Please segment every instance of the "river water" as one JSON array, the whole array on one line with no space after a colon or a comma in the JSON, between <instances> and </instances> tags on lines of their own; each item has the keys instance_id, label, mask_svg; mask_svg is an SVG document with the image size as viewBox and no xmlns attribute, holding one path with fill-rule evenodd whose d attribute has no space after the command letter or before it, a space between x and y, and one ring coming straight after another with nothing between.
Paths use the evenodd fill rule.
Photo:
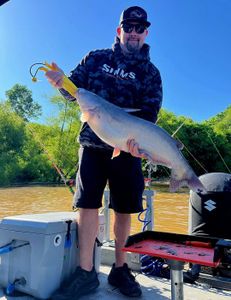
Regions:
<instances>
[{"instance_id":1,"label":"river water","mask_svg":"<svg viewBox=\"0 0 231 300\"><path fill-rule=\"evenodd\" d=\"M31 187L26 187L6 188L0 189L0 219L4 217L13 215L65 211L72 211L72 195L66 187L56 187L35 186ZM177 193L170 193L167 186L157 185L154 186L155 194L153 206L154 206L154 229L157 231L161 231L186 234L188 225L188 205L189 193L187 189ZM138 214L134 214L132 217L132 225L131 234L132 234L142 231L143 225L138 219ZM111 214L111 218L113 219L113 214ZM112 227L111 229L111 236L112 234Z\"/></svg>"}]
</instances>

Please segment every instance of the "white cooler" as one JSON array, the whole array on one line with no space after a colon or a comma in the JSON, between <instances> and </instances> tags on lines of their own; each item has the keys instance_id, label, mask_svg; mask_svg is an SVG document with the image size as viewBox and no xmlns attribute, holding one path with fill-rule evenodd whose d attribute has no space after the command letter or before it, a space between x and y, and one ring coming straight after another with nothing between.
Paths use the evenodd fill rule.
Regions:
<instances>
[{"instance_id":1,"label":"white cooler","mask_svg":"<svg viewBox=\"0 0 231 300\"><path fill-rule=\"evenodd\" d=\"M57 213L50 213L26 215L22 215L7 217L0 221L0 286L10 289L13 288L17 290L41 299L47 299L59 287L61 282L71 274L79 263L77 230L77 225L76 221L77 213L71 212L59 212ZM99 270L101 255L101 247L96 243L94 258L94 263L97 273ZM104 236L104 215L99 215L99 229L98 240L102 243Z\"/></svg>"}]
</instances>

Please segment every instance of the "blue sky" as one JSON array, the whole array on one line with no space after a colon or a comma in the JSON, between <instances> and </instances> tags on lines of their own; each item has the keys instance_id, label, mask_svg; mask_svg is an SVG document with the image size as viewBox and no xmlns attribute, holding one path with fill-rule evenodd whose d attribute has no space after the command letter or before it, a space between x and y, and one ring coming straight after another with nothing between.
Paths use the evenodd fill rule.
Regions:
<instances>
[{"instance_id":1,"label":"blue sky","mask_svg":"<svg viewBox=\"0 0 231 300\"><path fill-rule=\"evenodd\" d=\"M91 50L112 47L120 14L123 9L133 5L139 5L147 10L149 20L152 24L149 30L147 42L151 47L151 60L160 70L163 82L164 94L163 107L177 115L183 115L191 118L195 121L203 121L226 109L231 102L231 0L147 0L140 1L126 0L87 0L81 1L75 0L33 0L12 0L0 7L0 99L5 100L5 91L17 83L25 85L32 91L34 100L40 103L43 108L42 121L56 112L45 96L54 94L54 89L50 87L42 72L38 76L41 81L37 83L32 83L29 73L29 68L32 63L43 61L56 61L67 74L74 68L85 54Z\"/></svg>"}]
</instances>

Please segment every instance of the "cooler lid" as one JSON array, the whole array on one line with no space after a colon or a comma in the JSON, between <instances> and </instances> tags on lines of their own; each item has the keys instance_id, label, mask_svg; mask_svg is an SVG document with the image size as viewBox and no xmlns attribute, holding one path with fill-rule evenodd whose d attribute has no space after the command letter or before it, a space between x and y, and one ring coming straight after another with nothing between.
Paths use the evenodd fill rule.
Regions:
<instances>
[{"instance_id":1,"label":"cooler lid","mask_svg":"<svg viewBox=\"0 0 231 300\"><path fill-rule=\"evenodd\" d=\"M51 213L20 215L12 216L3 218L0 222L0 229L9 230L9 231L28 232L42 234L51 234L55 233L66 232L68 227L67 221L70 220L72 221L71 226L71 230L76 230L76 224L77 212L51 212Z\"/></svg>"}]
</instances>

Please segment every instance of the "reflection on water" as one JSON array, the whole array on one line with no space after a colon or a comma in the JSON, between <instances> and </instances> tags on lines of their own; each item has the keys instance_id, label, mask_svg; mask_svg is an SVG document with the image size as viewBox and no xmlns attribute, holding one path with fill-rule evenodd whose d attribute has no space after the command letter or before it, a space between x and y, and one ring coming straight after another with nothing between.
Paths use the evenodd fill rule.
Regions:
<instances>
[{"instance_id":1,"label":"reflection on water","mask_svg":"<svg viewBox=\"0 0 231 300\"><path fill-rule=\"evenodd\" d=\"M64 187L51 187L38 186L34 187L26 187L8 188L0 189L0 218L13 215L24 214L41 213L59 211L72 211L72 195L68 189ZM181 193L168 193L168 187L159 186L155 186L156 194L154 200L154 228L158 231L162 231L180 233L187 233L188 211L188 202L189 194L187 190L184 191L183 189ZM137 214L132 215L132 234L142 231L143 225L139 220L138 222Z\"/></svg>"}]
</instances>

